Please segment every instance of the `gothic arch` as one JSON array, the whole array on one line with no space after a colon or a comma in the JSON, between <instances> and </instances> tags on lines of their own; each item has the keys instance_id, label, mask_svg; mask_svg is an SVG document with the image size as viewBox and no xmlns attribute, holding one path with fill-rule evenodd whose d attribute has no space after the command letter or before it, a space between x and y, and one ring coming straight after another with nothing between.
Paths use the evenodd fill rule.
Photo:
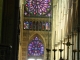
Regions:
<instances>
[{"instance_id":1,"label":"gothic arch","mask_svg":"<svg viewBox=\"0 0 80 60\"><path fill-rule=\"evenodd\" d=\"M44 51L43 60L45 59L46 51L46 43L44 38L41 34L37 33L32 34L29 38L29 40L27 46L27 50L28 50L28 46L31 41L36 37L38 37L41 41L44 46ZM28 56L28 51L27 52L27 58Z\"/></svg>"},{"instance_id":2,"label":"gothic arch","mask_svg":"<svg viewBox=\"0 0 80 60\"><path fill-rule=\"evenodd\" d=\"M41 34L37 33L35 33L31 35L29 39L28 44L35 36L39 37L44 45L44 47L46 47L46 43L44 38Z\"/></svg>"}]
</instances>

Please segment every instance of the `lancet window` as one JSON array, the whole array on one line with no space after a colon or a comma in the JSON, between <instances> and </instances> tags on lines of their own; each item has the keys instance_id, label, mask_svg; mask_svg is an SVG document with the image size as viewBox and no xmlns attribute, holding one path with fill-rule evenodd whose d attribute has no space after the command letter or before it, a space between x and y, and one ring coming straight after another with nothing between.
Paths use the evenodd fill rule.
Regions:
<instances>
[{"instance_id":1,"label":"lancet window","mask_svg":"<svg viewBox=\"0 0 80 60\"><path fill-rule=\"evenodd\" d=\"M29 30L42 31L47 31L51 30L51 23L50 22L40 21L24 21L24 30Z\"/></svg>"}]
</instances>

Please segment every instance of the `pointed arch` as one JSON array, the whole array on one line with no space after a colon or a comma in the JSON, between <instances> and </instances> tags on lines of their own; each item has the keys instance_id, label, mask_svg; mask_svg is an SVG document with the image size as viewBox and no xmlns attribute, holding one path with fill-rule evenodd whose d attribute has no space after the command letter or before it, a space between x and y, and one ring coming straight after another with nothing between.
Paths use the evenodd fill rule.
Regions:
<instances>
[{"instance_id":1,"label":"pointed arch","mask_svg":"<svg viewBox=\"0 0 80 60\"><path fill-rule=\"evenodd\" d=\"M43 43L45 48L46 44L45 39L40 33L35 33L31 35L29 39L29 43L35 36L39 37L39 38Z\"/></svg>"},{"instance_id":2,"label":"pointed arch","mask_svg":"<svg viewBox=\"0 0 80 60\"><path fill-rule=\"evenodd\" d=\"M27 51L27 55L28 55L28 57L36 57L37 56L38 57L44 58L44 55L45 55L45 45L46 45L44 38L40 34L36 33L30 36L29 41L28 41L27 49L30 50L30 51ZM38 49L36 52L34 49ZM37 40L36 40L36 37L37 37ZM39 42L39 44L36 43ZM33 48L33 45L34 45L34 48ZM35 51L34 53L32 51ZM36 46L38 46L38 48ZM31 49L33 50L31 51ZM36 53L39 52L39 53ZM39 49L41 49L39 50ZM36 41L35 40L36 40ZM34 44L33 44L34 43ZM32 44L33 44L33 45ZM36 44L37 44L37 45Z\"/></svg>"}]
</instances>

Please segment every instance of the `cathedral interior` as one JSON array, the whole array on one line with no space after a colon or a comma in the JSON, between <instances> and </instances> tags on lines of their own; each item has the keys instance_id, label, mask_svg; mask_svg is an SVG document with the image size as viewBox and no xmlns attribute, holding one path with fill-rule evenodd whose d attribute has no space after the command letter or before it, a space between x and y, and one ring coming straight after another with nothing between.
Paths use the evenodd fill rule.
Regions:
<instances>
[{"instance_id":1,"label":"cathedral interior","mask_svg":"<svg viewBox=\"0 0 80 60\"><path fill-rule=\"evenodd\" d=\"M80 22L79 18L80 11L79 6L80 8L79 1L80 0L0 0L1 4L0 2L0 60L80 60Z\"/></svg>"}]
</instances>

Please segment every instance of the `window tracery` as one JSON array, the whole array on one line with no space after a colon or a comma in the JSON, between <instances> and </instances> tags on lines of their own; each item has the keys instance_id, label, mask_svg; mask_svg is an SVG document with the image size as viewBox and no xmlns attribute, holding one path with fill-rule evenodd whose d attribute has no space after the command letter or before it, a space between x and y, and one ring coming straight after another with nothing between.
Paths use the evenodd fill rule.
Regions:
<instances>
[{"instance_id":1,"label":"window tracery","mask_svg":"<svg viewBox=\"0 0 80 60\"><path fill-rule=\"evenodd\" d=\"M24 21L24 30L29 30L42 31L46 31L51 30L51 23L50 22L40 21Z\"/></svg>"},{"instance_id":2,"label":"window tracery","mask_svg":"<svg viewBox=\"0 0 80 60\"><path fill-rule=\"evenodd\" d=\"M35 16L39 16L50 17L51 15L51 0L25 0L24 12L24 16L29 16L27 17Z\"/></svg>"},{"instance_id":3,"label":"window tracery","mask_svg":"<svg viewBox=\"0 0 80 60\"><path fill-rule=\"evenodd\" d=\"M29 43L28 48L28 56L43 56L44 52L44 46L40 39L37 37L36 37Z\"/></svg>"}]
</instances>

